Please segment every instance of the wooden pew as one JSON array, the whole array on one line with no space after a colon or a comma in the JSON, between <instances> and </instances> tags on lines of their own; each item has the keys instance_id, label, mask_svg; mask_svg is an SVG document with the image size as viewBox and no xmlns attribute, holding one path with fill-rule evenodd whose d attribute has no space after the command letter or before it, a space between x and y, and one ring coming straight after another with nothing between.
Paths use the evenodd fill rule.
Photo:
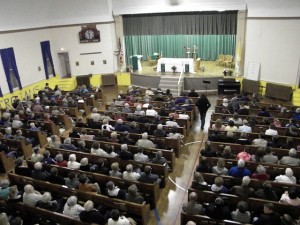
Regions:
<instances>
[{"instance_id":1,"label":"wooden pew","mask_svg":"<svg viewBox=\"0 0 300 225\"><path fill-rule=\"evenodd\" d=\"M288 168L292 168L295 177L300 177L300 167L292 167L284 165L273 164L263 163L261 162L245 161L245 167L248 168L252 173L257 170L256 169L258 165L263 165L266 169L268 174L274 173L281 174L285 174L285 169ZM236 166L238 161L239 160L231 159L225 159L225 167L229 169L233 166ZM218 160L218 157L206 157L206 160L210 162L214 165L216 165ZM200 159L201 161L201 156Z\"/></svg>"},{"instance_id":2,"label":"wooden pew","mask_svg":"<svg viewBox=\"0 0 300 225\"><path fill-rule=\"evenodd\" d=\"M189 134L191 126L192 126L190 120L184 119L175 119L175 120L178 124L180 127L178 128L181 134L181 129L182 131L183 129L182 134L186 136L187 135ZM105 112L112 118L115 115L113 114L115 113L104 110L98 110L99 113L102 114ZM163 125L164 124L167 122L165 121L169 121L169 117L160 116L160 121ZM129 113L125 113L121 112L121 116L122 114L126 119ZM153 117L153 116L147 116L145 117L152 121ZM87 121L89 122L90 118L91 117L87 117ZM138 123L138 124L142 125L139 123ZM186 135L185 134L186 131Z\"/></svg>"},{"instance_id":3,"label":"wooden pew","mask_svg":"<svg viewBox=\"0 0 300 225\"><path fill-rule=\"evenodd\" d=\"M42 127L42 130L47 131L49 134L54 135L58 135L59 137L60 133L59 130L59 126L57 125L53 122L47 122L36 120L29 120L29 123L33 122L37 126Z\"/></svg>"},{"instance_id":4,"label":"wooden pew","mask_svg":"<svg viewBox=\"0 0 300 225\"><path fill-rule=\"evenodd\" d=\"M172 150L175 152L175 156L178 157L179 157L181 148L181 143L179 139L163 138L158 138L154 136L148 135L149 139L155 140L154 143L158 143L158 144L162 143L165 147L165 149L170 150L174 149ZM137 142L140 138L141 140L141 134L129 133L129 137L134 141ZM97 135L98 131L98 129L96 129L86 128L86 129L89 135L90 134ZM106 136L106 137L110 138L110 134L114 131L108 131L104 133ZM118 132L117 131L118 135L122 135L124 133L122 132ZM60 137L63 139L64 139L64 137ZM111 142L107 143L108 144Z\"/></svg>"},{"instance_id":5,"label":"wooden pew","mask_svg":"<svg viewBox=\"0 0 300 225\"><path fill-rule=\"evenodd\" d=\"M189 115L190 119L190 123L191 121L192 125L195 119L194 116L194 112L192 111L186 111L186 114ZM134 110L135 112L136 107L134 106L130 106L130 108L133 114ZM106 103L105 105L105 109L108 110L108 109L110 105L111 104ZM117 105L117 108L121 108L121 109L125 107L121 105ZM157 111L160 109L158 108L152 108ZM166 110L167 113L169 113L172 111L170 110ZM180 110L176 110L177 113L179 113L182 111ZM144 111L146 111L146 109L144 108L141 109Z\"/></svg>"},{"instance_id":6,"label":"wooden pew","mask_svg":"<svg viewBox=\"0 0 300 225\"><path fill-rule=\"evenodd\" d=\"M279 197L283 194L283 192L287 190L291 187L295 187L299 192L300 190L300 185L294 184L284 183L276 182L268 180L272 185L272 189L277 193ZM225 186L230 189L232 187L236 185L241 185L242 181L242 179L229 176L220 176L223 178L224 182L224 186ZM255 189L256 190L263 188L263 184L265 181L255 179L251 179L249 186ZM219 176L218 175L211 173L200 173L202 174L205 181L209 184L214 184L214 179ZM196 189L198 188L193 188Z\"/></svg>"},{"instance_id":7,"label":"wooden pew","mask_svg":"<svg viewBox=\"0 0 300 225\"><path fill-rule=\"evenodd\" d=\"M134 216L134 219L137 219L140 224L146 225L149 219L150 213L150 206L144 203L142 204L138 204L118 199L114 199L103 195L92 193L87 193L82 191L66 188L63 186L43 181L33 179L29 177L20 176L15 174L9 173L8 176L11 184L19 185L19 187L23 187L27 184L32 184L37 190L44 191L48 191L54 195L64 196L68 197L73 195L77 196L79 201L83 201L92 200L95 205L102 205L110 208L114 208L118 209L123 212L127 212L127 214Z\"/></svg>"},{"instance_id":8,"label":"wooden pew","mask_svg":"<svg viewBox=\"0 0 300 225\"><path fill-rule=\"evenodd\" d=\"M160 151L162 152L164 157L166 158L167 162L171 169L174 169L175 163L175 157L174 150L169 150L152 148L144 149L144 154L148 155L149 158L151 158L155 157L156 152ZM121 145L123 144L109 142L99 141L98 141L101 147L102 146L106 144L110 146L114 146L114 149L118 151L122 150L121 149ZM138 147L134 145L127 145L130 152L134 154L138 153ZM91 148L94 141L85 140L86 146L87 148ZM79 139L75 138L72 138L72 143L76 146ZM64 137L60 137L63 139L64 141Z\"/></svg>"},{"instance_id":9,"label":"wooden pew","mask_svg":"<svg viewBox=\"0 0 300 225\"><path fill-rule=\"evenodd\" d=\"M78 161L82 158L87 157L90 163L95 163L100 159L106 159L110 164L114 162L118 162L122 171L125 171L128 164L132 164L135 167L144 168L144 166L149 165L150 165L154 174L158 174L161 177L162 181L162 187L164 187L168 179L168 168L166 164L164 165L155 164L151 163L145 163L137 162L133 160L122 160L118 158L112 158L99 156L87 153L83 153L81 152L62 149L48 148L46 149L50 151L51 156L54 156L60 153L64 155L64 159L68 160L69 155L72 154L76 154L76 157Z\"/></svg>"},{"instance_id":10,"label":"wooden pew","mask_svg":"<svg viewBox=\"0 0 300 225\"><path fill-rule=\"evenodd\" d=\"M46 222L54 224L75 225L88 225L91 223L86 223L79 220L74 219L61 213L54 212L41 208L32 206L25 204L22 202L16 202L10 207L13 207L22 214L22 218L26 220L26 221L30 221L36 223ZM33 218L32 215L36 215Z\"/></svg>"},{"instance_id":11,"label":"wooden pew","mask_svg":"<svg viewBox=\"0 0 300 225\"><path fill-rule=\"evenodd\" d=\"M191 215L184 212L181 212L181 225L186 225L188 221L192 221L196 223L198 225L202 224L225 225L243 225L240 223L235 221L229 220L223 220L221 221L215 220L207 216L201 215Z\"/></svg>"},{"instance_id":12,"label":"wooden pew","mask_svg":"<svg viewBox=\"0 0 300 225\"><path fill-rule=\"evenodd\" d=\"M5 173L9 173L10 171L14 170L15 166L15 162L13 158L14 157L7 157L5 153L3 152L5 151L1 151L0 154L0 158L1 162L0 162L5 172Z\"/></svg>"},{"instance_id":13,"label":"wooden pew","mask_svg":"<svg viewBox=\"0 0 300 225\"><path fill-rule=\"evenodd\" d=\"M24 156L25 160L26 159L30 158L33 152L32 151L32 145L22 140L22 141L13 140L13 139L0 138L1 142L6 145L9 146L12 151L14 150L17 151L21 151Z\"/></svg>"},{"instance_id":14,"label":"wooden pew","mask_svg":"<svg viewBox=\"0 0 300 225\"><path fill-rule=\"evenodd\" d=\"M258 138L259 137L259 133L248 133L248 140L253 141L253 140ZM279 134L278 138L280 143L286 143L287 138L292 138L288 136L280 136ZM293 137L293 139L295 147L296 149L296 146L300 145L300 137ZM265 140L270 141L272 140L272 136L265 135ZM208 135L210 135L214 133L215 131L210 128L208 130ZM235 133L238 138L240 134L240 132L233 132ZM220 131L220 133L226 134L226 131Z\"/></svg>"},{"instance_id":15,"label":"wooden pew","mask_svg":"<svg viewBox=\"0 0 300 225\"><path fill-rule=\"evenodd\" d=\"M151 209L155 208L159 198L159 187L157 183L149 184L136 181L131 181L124 179L96 173L78 170L75 170L64 167L48 164L43 163L43 169L49 172L54 167L58 169L58 173L64 177L68 177L69 172L75 172L81 174L85 174L92 180L98 183L101 188L102 186L102 190L106 187L106 183L109 181L113 181L115 185L127 191L127 189L130 185L135 184L138 188L139 192L143 195L147 203L149 203L151 207ZM28 160L27 161L28 167L33 170L35 162Z\"/></svg>"}]
</instances>

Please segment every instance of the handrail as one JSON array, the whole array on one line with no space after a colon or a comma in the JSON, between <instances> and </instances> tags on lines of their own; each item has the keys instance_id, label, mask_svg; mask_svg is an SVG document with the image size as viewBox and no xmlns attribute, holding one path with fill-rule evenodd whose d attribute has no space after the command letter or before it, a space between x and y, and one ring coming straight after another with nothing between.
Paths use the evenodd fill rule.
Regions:
<instances>
[{"instance_id":1,"label":"handrail","mask_svg":"<svg viewBox=\"0 0 300 225\"><path fill-rule=\"evenodd\" d=\"M180 90L179 89L181 80L183 76L184 71L184 67L182 65L182 67L179 79L177 85L177 95L180 96Z\"/></svg>"}]
</instances>

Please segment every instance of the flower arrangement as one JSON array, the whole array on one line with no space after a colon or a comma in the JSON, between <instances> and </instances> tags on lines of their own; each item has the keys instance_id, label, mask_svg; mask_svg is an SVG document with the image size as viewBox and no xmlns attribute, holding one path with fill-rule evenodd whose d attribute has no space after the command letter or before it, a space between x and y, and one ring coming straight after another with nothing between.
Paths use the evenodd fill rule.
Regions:
<instances>
[{"instance_id":1,"label":"flower arrangement","mask_svg":"<svg viewBox=\"0 0 300 225\"><path fill-rule=\"evenodd\" d=\"M177 67L176 66L172 66L171 69L174 71L172 72L176 72Z\"/></svg>"}]
</instances>

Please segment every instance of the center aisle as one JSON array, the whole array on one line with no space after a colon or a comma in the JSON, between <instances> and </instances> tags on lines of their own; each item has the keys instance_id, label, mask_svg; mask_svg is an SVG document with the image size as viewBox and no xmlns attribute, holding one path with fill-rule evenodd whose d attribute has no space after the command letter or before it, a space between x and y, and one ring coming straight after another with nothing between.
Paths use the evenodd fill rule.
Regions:
<instances>
[{"instance_id":1,"label":"center aisle","mask_svg":"<svg viewBox=\"0 0 300 225\"><path fill-rule=\"evenodd\" d=\"M182 150L179 158L176 158L174 171L169 174L169 180L165 188L161 190L160 197L157 206L157 211L152 209L148 225L180 225L180 216L182 205L183 203L187 202L187 191L192 182L195 169L199 162L199 157L200 149L204 148L204 143L207 139L207 132L211 114L214 108L216 100L216 96L207 96L212 105L206 116L206 123L204 131L201 132L199 116L197 118L191 129L190 135L186 138L185 146ZM103 90L107 102L110 102L118 93L117 87L104 87ZM125 94L126 88L120 88Z\"/></svg>"}]
</instances>

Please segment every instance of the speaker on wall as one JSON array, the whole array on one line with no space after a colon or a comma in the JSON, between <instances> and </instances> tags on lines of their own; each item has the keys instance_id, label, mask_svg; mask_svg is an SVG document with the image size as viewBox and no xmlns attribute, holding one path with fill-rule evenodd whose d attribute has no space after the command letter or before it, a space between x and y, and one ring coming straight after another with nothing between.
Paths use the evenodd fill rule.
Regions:
<instances>
[{"instance_id":1,"label":"speaker on wall","mask_svg":"<svg viewBox=\"0 0 300 225\"><path fill-rule=\"evenodd\" d=\"M161 72L165 72L165 64L163 62L161 65Z\"/></svg>"}]
</instances>

